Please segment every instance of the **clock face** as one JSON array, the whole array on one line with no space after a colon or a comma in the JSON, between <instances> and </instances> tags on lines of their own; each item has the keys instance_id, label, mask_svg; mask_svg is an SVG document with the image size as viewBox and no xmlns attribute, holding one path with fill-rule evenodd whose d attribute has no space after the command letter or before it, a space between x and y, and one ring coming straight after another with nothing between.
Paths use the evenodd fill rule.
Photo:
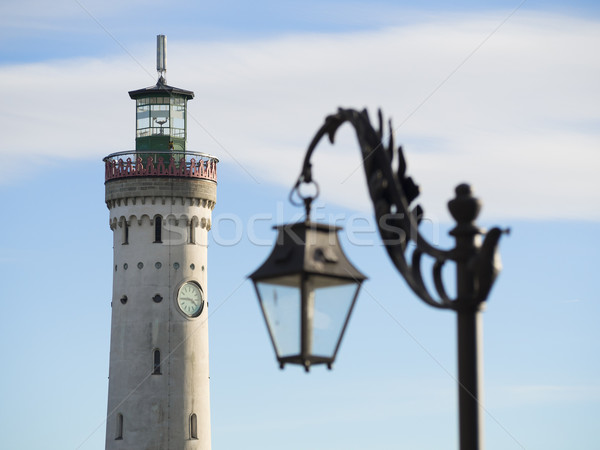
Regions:
<instances>
[{"instance_id":1,"label":"clock face","mask_svg":"<svg viewBox=\"0 0 600 450\"><path fill-rule=\"evenodd\" d=\"M190 282L186 282L179 290L177 297L177 303L182 312L189 317L195 317L199 316L203 309L204 301L202 290L197 284Z\"/></svg>"}]
</instances>

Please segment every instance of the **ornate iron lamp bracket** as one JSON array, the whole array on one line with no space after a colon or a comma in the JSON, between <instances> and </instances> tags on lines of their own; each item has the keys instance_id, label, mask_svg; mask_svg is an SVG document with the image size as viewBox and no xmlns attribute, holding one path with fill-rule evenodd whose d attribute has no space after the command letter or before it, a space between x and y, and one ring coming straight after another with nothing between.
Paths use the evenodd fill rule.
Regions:
<instances>
[{"instance_id":1,"label":"ornate iron lamp bracket","mask_svg":"<svg viewBox=\"0 0 600 450\"><path fill-rule=\"evenodd\" d=\"M456 238L456 246L448 250L441 250L428 243L420 232L419 227L424 212L420 205L411 206L419 194L419 188L406 173L407 165L401 147L395 147L391 120L388 124L387 145L383 144L384 132L382 112L378 112L379 126L377 130L372 127L366 110L360 111L340 108L336 114L328 116L308 147L301 173L290 194L290 199L294 204L294 194L303 199L308 221L311 202L318 196L318 184L315 195L310 196L302 195L300 189L303 184L316 184L312 177L310 159L318 143L326 134L332 144L339 127L347 121L353 126L361 150L366 179L374 209L380 235L392 261L414 292L426 303L434 307L459 311L479 310L489 293L501 266L497 250L499 239L504 231L496 227L485 233L474 224L481 207L480 201L473 196L469 185L461 184L456 189L456 197L447 204L457 225L449 232ZM449 260L457 265L457 294L453 297L448 294L442 279L442 269ZM433 258L432 276L435 289L429 289L424 280L422 262L423 254ZM485 235L483 244L479 244L479 235Z\"/></svg>"}]
</instances>

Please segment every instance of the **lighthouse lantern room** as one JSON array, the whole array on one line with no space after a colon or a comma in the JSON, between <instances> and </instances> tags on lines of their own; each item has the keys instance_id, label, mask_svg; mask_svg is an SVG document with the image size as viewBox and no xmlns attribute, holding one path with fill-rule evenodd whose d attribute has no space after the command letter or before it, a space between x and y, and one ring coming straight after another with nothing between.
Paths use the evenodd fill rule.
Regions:
<instances>
[{"instance_id":1,"label":"lighthouse lantern room","mask_svg":"<svg viewBox=\"0 0 600 450\"><path fill-rule=\"evenodd\" d=\"M186 113L188 100L193 99L194 92L166 85L166 36L160 34L157 38L157 69L159 76L156 86L135 90L129 92L130 97L136 101L136 150L171 149L182 151L186 150L187 126L187 120Z\"/></svg>"}]
</instances>

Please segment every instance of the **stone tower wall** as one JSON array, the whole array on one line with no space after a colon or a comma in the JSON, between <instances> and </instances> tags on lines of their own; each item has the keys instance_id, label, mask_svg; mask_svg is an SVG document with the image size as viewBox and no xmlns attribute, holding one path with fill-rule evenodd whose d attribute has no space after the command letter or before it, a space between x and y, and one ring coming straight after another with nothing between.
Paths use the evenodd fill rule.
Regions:
<instances>
[{"instance_id":1,"label":"stone tower wall","mask_svg":"<svg viewBox=\"0 0 600 450\"><path fill-rule=\"evenodd\" d=\"M187 178L143 177L115 179L106 182L106 203L109 209L114 248L112 314L106 449L211 450L210 430L208 340L207 239L211 224L211 214L216 202L216 182L208 180ZM178 307L176 300L178 289L187 281L196 281L204 292L205 304L202 313L196 319L185 316ZM155 225L158 217L162 219L161 242L155 242ZM157 349L160 353L160 373L156 373L154 356ZM197 421L196 437L192 436L191 418L194 413Z\"/></svg>"}]
</instances>

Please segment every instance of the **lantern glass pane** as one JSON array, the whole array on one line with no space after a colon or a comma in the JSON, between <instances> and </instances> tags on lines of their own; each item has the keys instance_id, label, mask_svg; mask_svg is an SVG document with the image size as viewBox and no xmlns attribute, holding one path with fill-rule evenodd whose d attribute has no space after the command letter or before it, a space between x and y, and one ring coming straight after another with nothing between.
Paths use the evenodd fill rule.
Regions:
<instances>
[{"instance_id":1,"label":"lantern glass pane","mask_svg":"<svg viewBox=\"0 0 600 450\"><path fill-rule=\"evenodd\" d=\"M286 284L273 284L274 279L267 282L256 282L263 310L278 357L283 357L292 355L296 355L300 353L300 298L299 277L287 277L285 280L278 279Z\"/></svg>"},{"instance_id":2,"label":"lantern glass pane","mask_svg":"<svg viewBox=\"0 0 600 450\"><path fill-rule=\"evenodd\" d=\"M355 297L360 284L353 282L337 282L335 285L319 287L325 283L315 280L314 297L314 306L312 335L312 348L311 353L316 356L333 357L335 353L338 343L342 336L343 331ZM331 284L331 279L326 281Z\"/></svg>"}]
</instances>

